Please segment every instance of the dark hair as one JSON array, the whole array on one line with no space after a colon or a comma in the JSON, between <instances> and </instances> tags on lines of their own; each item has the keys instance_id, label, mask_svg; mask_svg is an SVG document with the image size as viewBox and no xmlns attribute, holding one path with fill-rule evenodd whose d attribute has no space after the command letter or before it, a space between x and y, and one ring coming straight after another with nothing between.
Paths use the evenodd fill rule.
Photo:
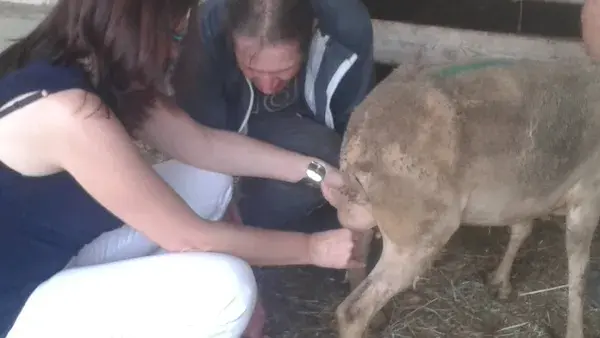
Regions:
<instances>
[{"instance_id":1,"label":"dark hair","mask_svg":"<svg viewBox=\"0 0 600 338\"><path fill-rule=\"evenodd\" d=\"M302 53L307 51L313 34L314 14L310 0L227 0L227 14L226 25L231 36L241 36L259 38L262 44L272 44L295 41L300 42Z\"/></svg>"},{"instance_id":2,"label":"dark hair","mask_svg":"<svg viewBox=\"0 0 600 338\"><path fill-rule=\"evenodd\" d=\"M46 60L56 65L79 66L84 70L91 85L99 91L120 120L131 131L145 118L145 108L153 104L156 97L164 93L167 69L171 61L171 53L174 43L172 34L175 26L193 5L197 5L198 0L59 0L49 14L33 31L0 54L0 77L33 61Z\"/></svg>"}]
</instances>

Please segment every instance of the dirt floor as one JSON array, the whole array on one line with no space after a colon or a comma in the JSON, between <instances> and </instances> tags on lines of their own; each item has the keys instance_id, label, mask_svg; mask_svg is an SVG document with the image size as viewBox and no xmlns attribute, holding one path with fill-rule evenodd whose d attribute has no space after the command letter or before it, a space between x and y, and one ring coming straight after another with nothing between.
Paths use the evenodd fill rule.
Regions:
<instances>
[{"instance_id":1,"label":"dirt floor","mask_svg":"<svg viewBox=\"0 0 600 338\"><path fill-rule=\"evenodd\" d=\"M459 337L463 338L512 337L563 337L566 324L567 290L565 286L567 277L564 232L560 226L565 219L538 222L533 233L521 249L514 266L512 275L513 291L512 299L499 302L485 285L485 276L496 268L508 242L508 228L462 227L453 237L435 265L419 282L415 290L408 290L390 301L391 317L389 325L382 331L372 333L372 337ZM429 0L425 1L365 0L373 18L511 33L579 38L579 6L572 5L502 0ZM336 337L334 315L335 307L348 295L348 286L343 283L343 273L315 268L257 269L257 276L268 315L268 332L272 338ZM594 309L587 302L585 310L586 337L600 337L600 310ZM600 238L597 234L592 249L592 265L600 272ZM382 65L377 65L378 80L386 76L391 69Z\"/></svg>"},{"instance_id":2,"label":"dirt floor","mask_svg":"<svg viewBox=\"0 0 600 338\"><path fill-rule=\"evenodd\" d=\"M515 263L512 274L513 294L510 300L498 301L485 283L486 274L493 271L500 260L508 241L508 228L462 227L452 238L434 266L418 283L416 289L411 289L397 296L390 302L391 318L389 325L383 331L373 332L371 337L417 337L421 338L446 337L476 338L499 337L528 337L551 338L565 337L567 291L565 287L567 275L564 242L564 232L558 224L564 220L539 222L531 236L521 249ZM269 313L268 332L272 337L283 338L336 337L334 314L335 308L348 293L348 286L343 283L343 276L340 272L314 268L295 269L290 268L256 270L264 303ZM600 337L600 311L586 304L585 313L586 337ZM596 238L593 246L592 264L600 267L600 238Z\"/></svg>"}]
</instances>

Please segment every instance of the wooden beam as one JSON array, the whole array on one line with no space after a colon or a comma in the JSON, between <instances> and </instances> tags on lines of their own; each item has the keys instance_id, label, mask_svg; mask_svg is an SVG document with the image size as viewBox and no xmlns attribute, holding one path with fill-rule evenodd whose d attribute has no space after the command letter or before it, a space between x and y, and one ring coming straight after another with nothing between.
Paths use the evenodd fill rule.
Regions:
<instances>
[{"instance_id":1,"label":"wooden beam","mask_svg":"<svg viewBox=\"0 0 600 338\"><path fill-rule=\"evenodd\" d=\"M539 2L554 3L572 4L576 4L583 5L586 0L523 0L526 1L532 1ZM508 0L511 1L513 1L517 2L521 0Z\"/></svg>"},{"instance_id":2,"label":"wooden beam","mask_svg":"<svg viewBox=\"0 0 600 338\"><path fill-rule=\"evenodd\" d=\"M513 35L470 30L437 27L380 20L373 19L374 37L374 56L376 61L385 64L392 64L413 63L422 64L450 62L475 57L494 57L521 58L539 60L566 59L578 59L587 58L580 39L574 40L553 39L549 38Z\"/></svg>"},{"instance_id":3,"label":"wooden beam","mask_svg":"<svg viewBox=\"0 0 600 338\"><path fill-rule=\"evenodd\" d=\"M58 0L0 0L0 2L17 4L36 5L52 5L56 4Z\"/></svg>"},{"instance_id":4,"label":"wooden beam","mask_svg":"<svg viewBox=\"0 0 600 338\"><path fill-rule=\"evenodd\" d=\"M539 59L585 58L585 54L580 40L564 40L536 37L530 37L470 30L455 29L387 21L374 19L373 23L374 35L374 55L377 62L389 64L414 63L430 63L449 62L466 58L482 56ZM9 5L0 1L0 51L7 47L11 39L23 36L38 24L49 8L44 6Z\"/></svg>"},{"instance_id":5,"label":"wooden beam","mask_svg":"<svg viewBox=\"0 0 600 338\"><path fill-rule=\"evenodd\" d=\"M9 46L14 40L26 35L46 16L51 7L47 6L33 5L18 4L4 1L0 1L0 52Z\"/></svg>"}]
</instances>

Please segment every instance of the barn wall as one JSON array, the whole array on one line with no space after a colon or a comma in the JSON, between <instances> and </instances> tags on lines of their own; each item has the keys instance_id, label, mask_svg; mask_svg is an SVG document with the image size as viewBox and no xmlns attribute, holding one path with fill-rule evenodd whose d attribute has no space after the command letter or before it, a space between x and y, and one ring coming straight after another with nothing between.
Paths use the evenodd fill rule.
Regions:
<instances>
[{"instance_id":1,"label":"barn wall","mask_svg":"<svg viewBox=\"0 0 600 338\"><path fill-rule=\"evenodd\" d=\"M479 56L519 58L525 58L537 60L561 59L572 58L578 59L586 58L581 39L571 40L550 39L539 37L532 37L467 30L436 27L377 20L373 20L375 40L374 44L375 58L378 62L389 64L412 63L434 63L445 62Z\"/></svg>"},{"instance_id":2,"label":"barn wall","mask_svg":"<svg viewBox=\"0 0 600 338\"><path fill-rule=\"evenodd\" d=\"M41 5L55 4L58 1L56 0L4 0L0 2L5 2L21 4Z\"/></svg>"},{"instance_id":3,"label":"barn wall","mask_svg":"<svg viewBox=\"0 0 600 338\"><path fill-rule=\"evenodd\" d=\"M473 56L485 56L542 59L571 58L581 58L585 57L582 46L579 40L571 41L482 32L478 31L435 27L379 20L373 20L375 39L375 57L378 62L390 64L397 64L410 62L425 63L450 61ZM27 33L40 21L47 11L48 6L35 6L19 4L9 4L4 1L0 1L0 50L4 49L10 43L10 39L17 38ZM46 4L57 0L11 0L26 3ZM563 1L582 1L580 0L559 0ZM546 1L544 0L524 0L528 1Z\"/></svg>"}]
</instances>

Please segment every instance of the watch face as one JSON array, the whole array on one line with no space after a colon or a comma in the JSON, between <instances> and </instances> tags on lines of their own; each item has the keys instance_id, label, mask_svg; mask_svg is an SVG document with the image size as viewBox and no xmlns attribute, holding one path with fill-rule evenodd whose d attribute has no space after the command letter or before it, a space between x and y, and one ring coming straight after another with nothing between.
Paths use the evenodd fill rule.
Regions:
<instances>
[{"instance_id":1,"label":"watch face","mask_svg":"<svg viewBox=\"0 0 600 338\"><path fill-rule=\"evenodd\" d=\"M323 180L323 176L322 176L318 173L316 171L308 169L306 173L308 178L317 183L321 183Z\"/></svg>"},{"instance_id":2,"label":"watch face","mask_svg":"<svg viewBox=\"0 0 600 338\"><path fill-rule=\"evenodd\" d=\"M308 166L305 173L305 177L300 181L304 183L314 187L319 187L324 180L326 172L325 166L313 160Z\"/></svg>"}]
</instances>

